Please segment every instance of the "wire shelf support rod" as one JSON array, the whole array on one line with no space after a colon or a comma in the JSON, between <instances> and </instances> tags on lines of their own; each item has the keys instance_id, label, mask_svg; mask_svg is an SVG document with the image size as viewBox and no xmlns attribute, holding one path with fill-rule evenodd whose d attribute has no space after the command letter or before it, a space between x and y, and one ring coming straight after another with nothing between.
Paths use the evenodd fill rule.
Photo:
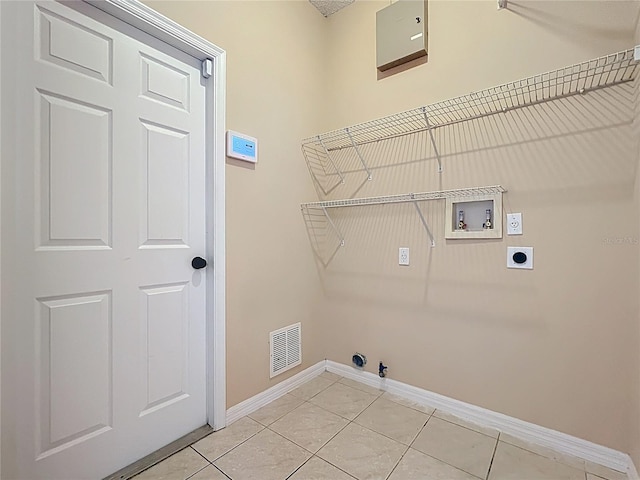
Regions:
<instances>
[{"instance_id":1,"label":"wire shelf support rod","mask_svg":"<svg viewBox=\"0 0 640 480\"><path fill-rule=\"evenodd\" d=\"M348 127L345 130L355 151L368 175L368 180L371 181L372 179L372 174L365 161L357 145L354 141L353 137Z\"/></svg>"},{"instance_id":2,"label":"wire shelf support rod","mask_svg":"<svg viewBox=\"0 0 640 480\"><path fill-rule=\"evenodd\" d=\"M438 163L438 173L442 173L443 169L442 165L441 158L433 133L426 109L426 106L422 106L422 111L425 121L429 135L431 143L433 147Z\"/></svg>"},{"instance_id":3,"label":"wire shelf support rod","mask_svg":"<svg viewBox=\"0 0 640 480\"><path fill-rule=\"evenodd\" d=\"M326 155L329 161L337 173L340 179L341 179L341 183L344 184L345 180L343 175L334 162L330 153L320 135L318 135L317 138L325 152Z\"/></svg>"}]
</instances>

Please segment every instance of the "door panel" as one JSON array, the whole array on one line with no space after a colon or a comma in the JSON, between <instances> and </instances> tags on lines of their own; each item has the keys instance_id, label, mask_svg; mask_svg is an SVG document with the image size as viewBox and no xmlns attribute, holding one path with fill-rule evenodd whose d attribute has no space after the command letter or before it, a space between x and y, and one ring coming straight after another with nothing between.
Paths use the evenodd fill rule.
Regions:
<instances>
[{"instance_id":1,"label":"door panel","mask_svg":"<svg viewBox=\"0 0 640 480\"><path fill-rule=\"evenodd\" d=\"M39 423L41 431L39 457L45 457L56 449L65 448L71 443L81 441L88 436L109 430L112 424L111 345L111 296L110 291L90 294L43 299L38 299L39 307L38 323L40 344L36 351L40 353L39 371L37 377L39 396ZM80 358L88 360L79 363Z\"/></svg>"},{"instance_id":2,"label":"door panel","mask_svg":"<svg viewBox=\"0 0 640 480\"><path fill-rule=\"evenodd\" d=\"M187 395L189 390L187 374L188 356L188 286L184 284L157 286L141 288L143 315L143 333L142 337L146 350L146 361L144 375L147 398L140 415L142 416L183 398Z\"/></svg>"},{"instance_id":3,"label":"door panel","mask_svg":"<svg viewBox=\"0 0 640 480\"><path fill-rule=\"evenodd\" d=\"M40 50L35 57L50 62L59 66L106 82L111 83L113 41L110 38L73 21L50 11L43 6L39 6L37 10L36 25L36 46Z\"/></svg>"},{"instance_id":4,"label":"door panel","mask_svg":"<svg viewBox=\"0 0 640 480\"><path fill-rule=\"evenodd\" d=\"M40 108L39 123L36 127L41 146L39 180L41 195L41 234L40 247L111 247L112 127L112 113L109 109L38 91Z\"/></svg>"},{"instance_id":5,"label":"door panel","mask_svg":"<svg viewBox=\"0 0 640 480\"><path fill-rule=\"evenodd\" d=\"M13 157L3 160L3 172L13 172L9 182L3 174L2 261L3 288L3 317L2 348L3 362L2 477L35 479L102 478L206 423L205 331L206 275L191 268L191 258L205 255L205 90L200 75L200 62L141 33L135 40L121 33L132 29L110 19L107 26L60 2L0 2L3 66L15 72L3 86L3 104L8 91L18 99L9 133L3 132L3 141L11 138ZM3 229L11 224L11 235Z\"/></svg>"},{"instance_id":6,"label":"door panel","mask_svg":"<svg viewBox=\"0 0 640 480\"><path fill-rule=\"evenodd\" d=\"M142 163L145 196L141 207L145 215L141 217L141 243L143 247L188 247L189 207L189 133L171 128L141 121L143 143L144 141Z\"/></svg>"},{"instance_id":7,"label":"door panel","mask_svg":"<svg viewBox=\"0 0 640 480\"><path fill-rule=\"evenodd\" d=\"M168 105L173 106L182 110L189 111L189 74L171 65L164 63L157 59L141 54L142 66L142 83L141 94L146 97Z\"/></svg>"}]
</instances>

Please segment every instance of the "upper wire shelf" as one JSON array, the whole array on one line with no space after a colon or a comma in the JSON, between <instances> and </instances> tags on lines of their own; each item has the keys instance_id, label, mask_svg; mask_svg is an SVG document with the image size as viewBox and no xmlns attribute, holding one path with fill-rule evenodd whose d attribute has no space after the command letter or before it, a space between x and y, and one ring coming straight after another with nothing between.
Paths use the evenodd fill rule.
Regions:
<instances>
[{"instance_id":1,"label":"upper wire shelf","mask_svg":"<svg viewBox=\"0 0 640 480\"><path fill-rule=\"evenodd\" d=\"M406 135L445 126L565 97L580 94L634 80L640 70L640 63L634 59L634 48L619 52L483 90L341 129L332 131L303 140L302 147L319 147L329 152Z\"/></svg>"}]
</instances>

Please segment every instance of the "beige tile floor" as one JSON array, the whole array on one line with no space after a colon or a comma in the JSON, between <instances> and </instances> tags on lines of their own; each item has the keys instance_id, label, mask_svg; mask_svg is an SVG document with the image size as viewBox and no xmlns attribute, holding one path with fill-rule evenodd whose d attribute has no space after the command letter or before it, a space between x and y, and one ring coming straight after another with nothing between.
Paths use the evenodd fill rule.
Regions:
<instances>
[{"instance_id":1,"label":"beige tile floor","mask_svg":"<svg viewBox=\"0 0 640 480\"><path fill-rule=\"evenodd\" d=\"M140 474L136 479L173 480L354 480L603 480L627 480L625 474L541 447L532 445L492 429L466 422L451 415L375 389L325 371L316 378L220 431L214 433Z\"/></svg>"}]
</instances>

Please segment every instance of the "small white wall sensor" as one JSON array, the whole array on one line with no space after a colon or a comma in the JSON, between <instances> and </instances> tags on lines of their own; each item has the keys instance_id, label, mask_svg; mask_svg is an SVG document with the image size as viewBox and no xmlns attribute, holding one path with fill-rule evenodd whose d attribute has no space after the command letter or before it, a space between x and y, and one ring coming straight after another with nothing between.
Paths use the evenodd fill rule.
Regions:
<instances>
[{"instance_id":1,"label":"small white wall sensor","mask_svg":"<svg viewBox=\"0 0 640 480\"><path fill-rule=\"evenodd\" d=\"M257 162L258 139L234 131L228 130L227 133L227 149L226 156L253 163Z\"/></svg>"},{"instance_id":2,"label":"small white wall sensor","mask_svg":"<svg viewBox=\"0 0 640 480\"><path fill-rule=\"evenodd\" d=\"M213 61L210 59L206 59L202 61L201 70L202 76L206 79L210 78L213 74Z\"/></svg>"}]
</instances>

